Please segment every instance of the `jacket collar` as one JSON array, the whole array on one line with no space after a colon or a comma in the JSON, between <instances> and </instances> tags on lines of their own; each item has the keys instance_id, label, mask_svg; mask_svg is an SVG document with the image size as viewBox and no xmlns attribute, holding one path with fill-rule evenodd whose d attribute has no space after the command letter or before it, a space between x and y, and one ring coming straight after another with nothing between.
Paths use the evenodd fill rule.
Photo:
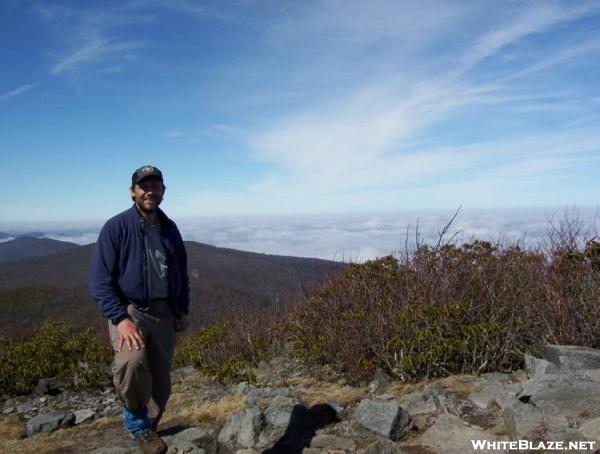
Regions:
<instances>
[{"instance_id":1,"label":"jacket collar","mask_svg":"<svg viewBox=\"0 0 600 454\"><path fill-rule=\"evenodd\" d=\"M129 214L133 221L138 223L140 228L144 228L145 220L143 217L139 212L139 211L134 203L129 210ZM170 227L171 221L163 211L158 207L157 214L158 220L163 231L168 230Z\"/></svg>"}]
</instances>

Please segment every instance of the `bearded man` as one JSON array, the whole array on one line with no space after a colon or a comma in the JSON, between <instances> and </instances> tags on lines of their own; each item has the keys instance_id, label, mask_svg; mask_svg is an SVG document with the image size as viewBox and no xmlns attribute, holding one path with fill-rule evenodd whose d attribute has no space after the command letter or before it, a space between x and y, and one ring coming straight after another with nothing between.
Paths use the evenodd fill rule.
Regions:
<instances>
[{"instance_id":1,"label":"bearded man","mask_svg":"<svg viewBox=\"0 0 600 454\"><path fill-rule=\"evenodd\" d=\"M187 270L187 255L181 235L175 223L159 208L166 189L161 171L153 166L147 165L139 168L132 175L130 191L134 206L108 220L101 230L92 257L90 280L91 292L103 315L107 319L114 355L112 370L116 391L124 406L123 412L124 426L145 453L163 453L168 449L156 432L160 418L166 406L171 391L170 372L175 342L175 332L184 331L188 326L189 298L189 284Z\"/></svg>"}]
</instances>

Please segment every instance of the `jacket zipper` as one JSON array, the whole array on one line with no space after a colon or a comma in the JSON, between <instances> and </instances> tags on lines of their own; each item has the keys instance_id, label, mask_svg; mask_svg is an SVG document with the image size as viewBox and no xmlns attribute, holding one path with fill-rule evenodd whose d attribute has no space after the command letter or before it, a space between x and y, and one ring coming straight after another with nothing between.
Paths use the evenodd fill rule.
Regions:
<instances>
[{"instance_id":1,"label":"jacket zipper","mask_svg":"<svg viewBox=\"0 0 600 454\"><path fill-rule=\"evenodd\" d=\"M146 274L146 286L145 290L146 294L146 302L149 306L150 301L151 277L150 269L150 265L148 253L148 238L145 229L143 233L144 237L144 251Z\"/></svg>"}]
</instances>

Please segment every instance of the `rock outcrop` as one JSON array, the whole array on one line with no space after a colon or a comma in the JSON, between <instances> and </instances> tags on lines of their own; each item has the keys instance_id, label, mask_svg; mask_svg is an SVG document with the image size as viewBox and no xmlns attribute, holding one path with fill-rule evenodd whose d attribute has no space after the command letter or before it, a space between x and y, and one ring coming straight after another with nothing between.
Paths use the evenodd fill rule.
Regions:
<instances>
[{"instance_id":1,"label":"rock outcrop","mask_svg":"<svg viewBox=\"0 0 600 454\"><path fill-rule=\"evenodd\" d=\"M489 442L487 452L506 452L501 443L522 440L538 443L550 441L581 442L588 452L600 448L600 351L582 347L547 346L543 358L525 357L525 370L512 373L491 373L478 376L456 376L412 386L392 381L379 371L375 381L365 388L351 387L329 370L322 370L320 379L291 358L277 358L257 370L258 384L241 383L227 388L201 380L193 369L174 371L175 391L203 402L217 402L225 398L237 398L242 404L219 419L200 427L183 427L174 433L162 434L172 453L305 454L332 453L396 454L405 452L438 453L461 453L473 451L473 442L477 440ZM83 427L90 421L120 414L120 406L110 386L97 395L61 390L57 395L51 379L41 384L37 395L24 399L7 399L0 405L0 411L13 421L17 416L26 423L26 431L14 432L28 436L76 425ZM114 446L113 452L134 452L132 446ZM96 452L102 452L103 447L97 446Z\"/></svg>"}]
</instances>

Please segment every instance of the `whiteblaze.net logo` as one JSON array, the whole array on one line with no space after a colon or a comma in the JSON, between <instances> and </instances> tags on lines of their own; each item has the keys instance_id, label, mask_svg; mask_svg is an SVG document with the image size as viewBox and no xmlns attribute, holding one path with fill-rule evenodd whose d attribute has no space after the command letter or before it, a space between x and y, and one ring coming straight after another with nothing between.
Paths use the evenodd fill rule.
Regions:
<instances>
[{"instance_id":1,"label":"whiteblaze.net logo","mask_svg":"<svg viewBox=\"0 0 600 454\"><path fill-rule=\"evenodd\" d=\"M508 450L559 451L563 450L568 451L581 451L594 450L596 442L592 441L572 441L568 442L560 441L554 441L534 442L527 440L504 441L471 440L472 446L474 450L488 451L493 450L495 451Z\"/></svg>"}]
</instances>

